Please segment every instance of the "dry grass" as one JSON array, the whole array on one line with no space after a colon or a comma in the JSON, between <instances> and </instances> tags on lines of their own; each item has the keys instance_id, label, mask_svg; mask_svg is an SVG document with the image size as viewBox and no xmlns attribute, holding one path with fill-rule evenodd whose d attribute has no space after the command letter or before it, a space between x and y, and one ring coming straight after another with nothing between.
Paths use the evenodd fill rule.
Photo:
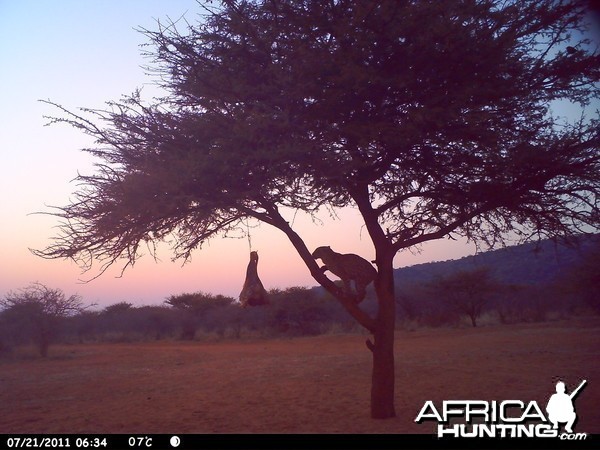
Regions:
<instances>
[{"instance_id":1,"label":"dry grass","mask_svg":"<svg viewBox=\"0 0 600 450\"><path fill-rule=\"evenodd\" d=\"M441 329L397 332L397 418L378 422L369 418L370 354L364 344L365 336L344 335L284 340L231 341L207 344L174 342L61 346L51 347L49 359L41 359L25 352L0 362L0 433L300 433L434 433L433 423L415 424L414 419L426 400L463 399L503 400L508 399L535 400L544 408L558 378L564 379L570 388L585 377L589 384L577 398L578 432L600 433L600 363L600 318L590 318L550 323L484 327L477 329Z\"/></svg>"}]
</instances>

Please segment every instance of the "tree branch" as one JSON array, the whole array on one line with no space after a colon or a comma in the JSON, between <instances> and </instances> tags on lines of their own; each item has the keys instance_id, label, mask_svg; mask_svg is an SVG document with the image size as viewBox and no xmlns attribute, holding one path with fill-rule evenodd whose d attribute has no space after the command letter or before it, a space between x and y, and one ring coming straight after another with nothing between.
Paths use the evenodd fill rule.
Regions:
<instances>
[{"instance_id":1,"label":"tree branch","mask_svg":"<svg viewBox=\"0 0 600 450\"><path fill-rule=\"evenodd\" d=\"M309 270L313 278L340 302L347 312L369 331L374 332L376 325L375 320L364 311L356 304L353 296L348 294L327 277L323 273L302 239L291 227L287 221L280 215L275 205L268 211L272 221L272 225L284 232L298 253Z\"/></svg>"}]
</instances>

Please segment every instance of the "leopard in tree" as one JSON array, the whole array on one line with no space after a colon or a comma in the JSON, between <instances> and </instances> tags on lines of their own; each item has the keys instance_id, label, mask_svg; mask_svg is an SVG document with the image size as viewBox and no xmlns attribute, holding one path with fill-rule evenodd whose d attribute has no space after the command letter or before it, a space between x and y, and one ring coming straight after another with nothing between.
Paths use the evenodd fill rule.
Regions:
<instances>
[{"instance_id":1,"label":"leopard in tree","mask_svg":"<svg viewBox=\"0 0 600 450\"><path fill-rule=\"evenodd\" d=\"M374 281L377 275L376 269L366 260L355 254L341 254L334 251L328 246L320 246L312 254L313 259L321 259L324 264L320 269L323 273L328 270L340 278L344 284L345 289L348 294L352 294L350 281L354 281L356 292L356 303L360 303L365 298L367 285Z\"/></svg>"}]
</instances>

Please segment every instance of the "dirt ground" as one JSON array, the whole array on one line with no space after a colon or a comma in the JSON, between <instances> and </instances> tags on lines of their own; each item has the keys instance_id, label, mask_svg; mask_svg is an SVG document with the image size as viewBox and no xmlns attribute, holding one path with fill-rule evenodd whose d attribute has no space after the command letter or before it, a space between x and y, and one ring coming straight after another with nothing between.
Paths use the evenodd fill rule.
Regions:
<instances>
[{"instance_id":1,"label":"dirt ground","mask_svg":"<svg viewBox=\"0 0 600 450\"><path fill-rule=\"evenodd\" d=\"M0 361L0 433L418 433L435 433L435 423L416 424L414 420L426 400L476 399L481 400L535 400L544 408L557 380L563 378L569 391L585 378L588 383L575 402L579 420L576 427L577 432L600 433L600 317L544 323L481 327L476 329L430 329L398 332L396 346L396 398L397 418L381 421L369 419L369 402L371 359L362 335L340 335L280 340L232 341L210 343L165 342L130 344L92 344L50 347L50 357L43 359L26 352Z\"/></svg>"}]
</instances>

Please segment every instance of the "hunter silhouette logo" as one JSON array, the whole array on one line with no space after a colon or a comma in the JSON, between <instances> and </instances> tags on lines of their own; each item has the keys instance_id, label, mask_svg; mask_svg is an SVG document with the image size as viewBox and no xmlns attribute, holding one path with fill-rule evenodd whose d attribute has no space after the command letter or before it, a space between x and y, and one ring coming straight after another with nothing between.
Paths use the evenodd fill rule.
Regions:
<instances>
[{"instance_id":1,"label":"hunter silhouette logo","mask_svg":"<svg viewBox=\"0 0 600 450\"><path fill-rule=\"evenodd\" d=\"M577 418L573 403L573 401L576 396L588 381L583 380L577 388L570 394L566 394L565 389L565 383L561 381L557 382L556 387L556 393L551 396L546 407L546 411L548 414L548 418L553 425L553 429L559 429L559 423L566 423L565 430L568 433L573 433L572 428Z\"/></svg>"},{"instance_id":2,"label":"hunter silhouette logo","mask_svg":"<svg viewBox=\"0 0 600 450\"><path fill-rule=\"evenodd\" d=\"M529 437L557 437L563 440L582 440L587 438L587 433L573 433L573 427L577 419L573 402L588 381L584 380L570 394L566 394L566 387L564 381L559 381L555 386L556 393L551 395L546 406L546 416L535 400L527 402L519 400L490 401L482 400L443 400L441 407L437 407L432 400L426 401L414 421L420 423L426 420L433 420L437 422L437 437L444 437ZM560 434L560 424L564 424L564 432ZM460 423L451 424L452 419Z\"/></svg>"}]
</instances>

